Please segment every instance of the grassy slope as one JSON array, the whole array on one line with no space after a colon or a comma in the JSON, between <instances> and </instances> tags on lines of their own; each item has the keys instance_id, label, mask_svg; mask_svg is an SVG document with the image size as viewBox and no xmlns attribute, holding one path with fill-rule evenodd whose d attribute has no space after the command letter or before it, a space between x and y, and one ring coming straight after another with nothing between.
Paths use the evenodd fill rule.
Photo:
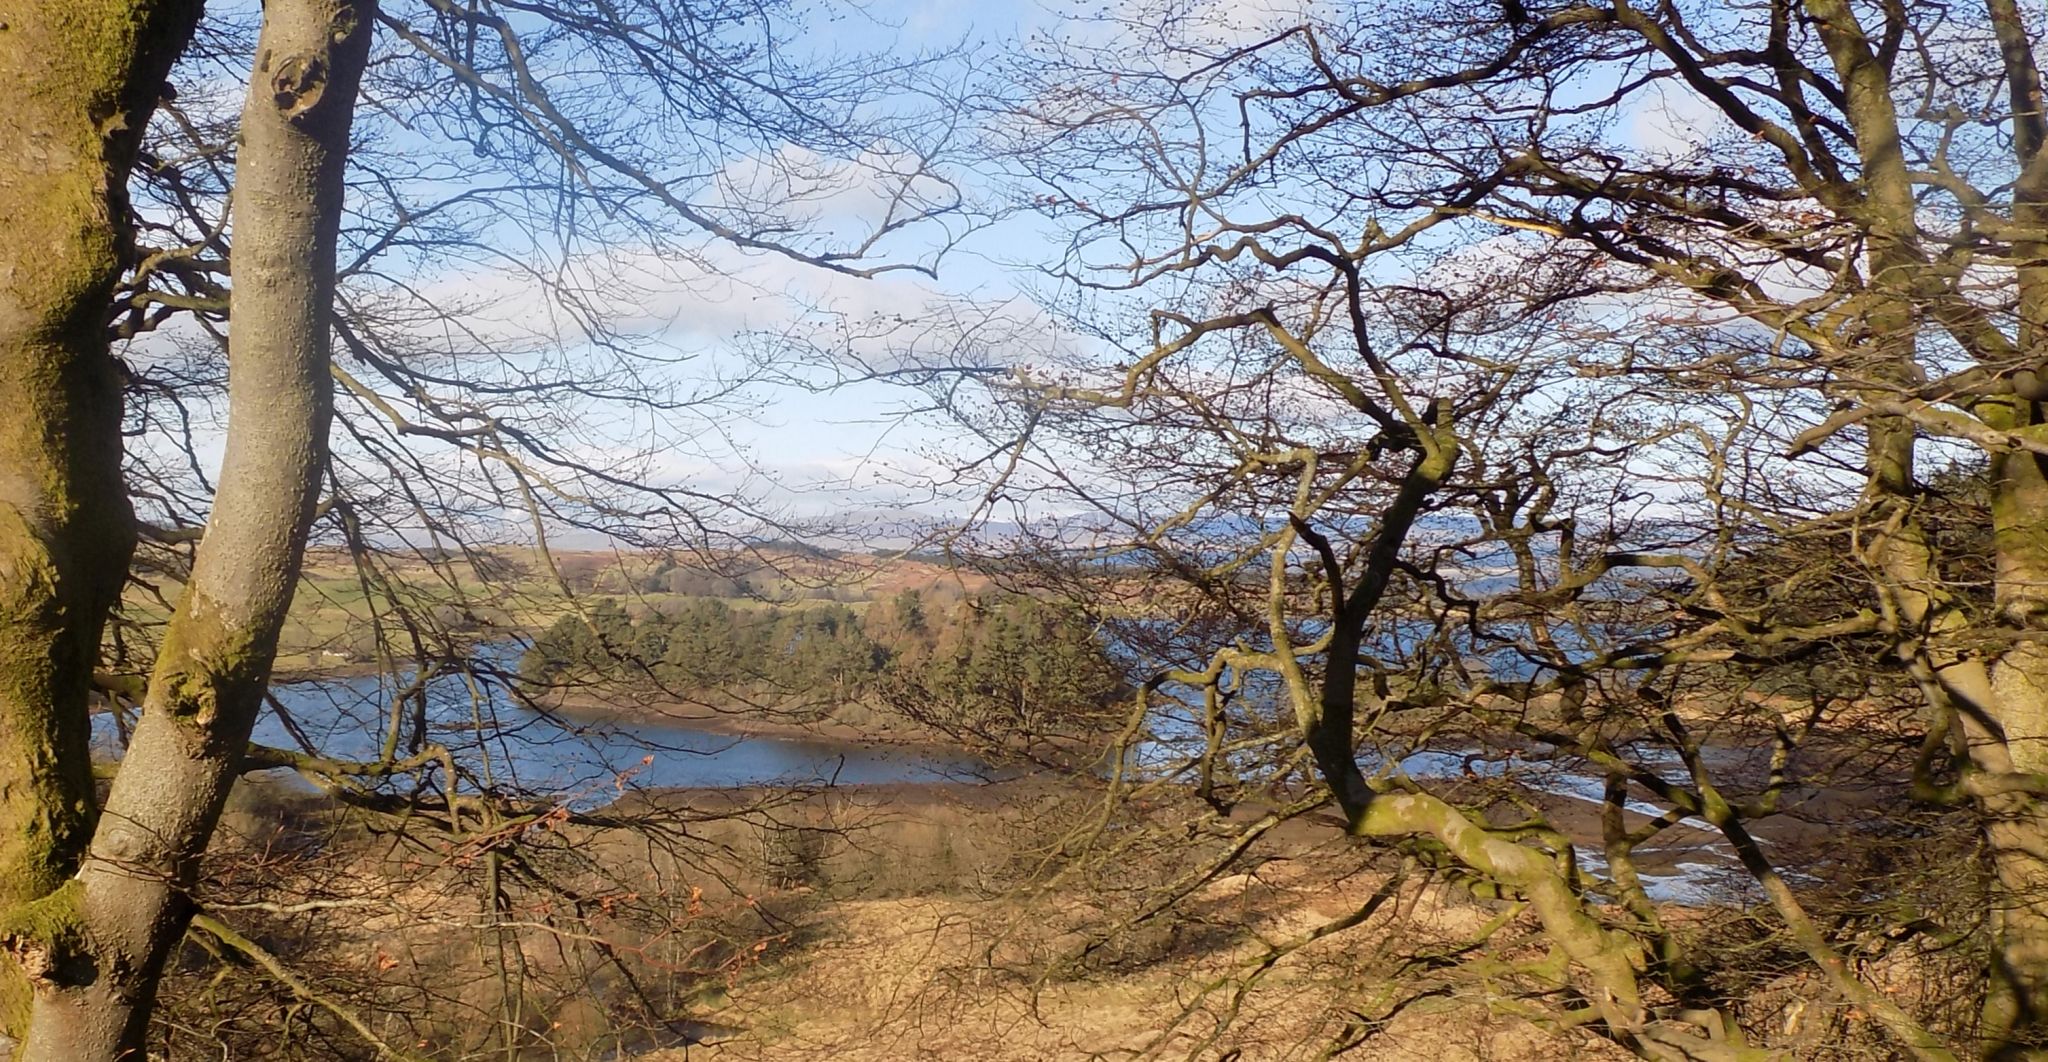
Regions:
<instances>
[{"instance_id":1,"label":"grassy slope","mask_svg":"<svg viewBox=\"0 0 2048 1062\"><path fill-rule=\"evenodd\" d=\"M631 610L663 610L701 595L646 589L659 561L652 557L591 551L555 555L562 582L533 563L531 554L505 550L503 557L516 563L508 577L486 581L466 564L437 570L421 560L400 561L391 567L408 609L438 611L444 621L457 621L483 639L534 633L574 607L574 599L562 589L564 580L580 598L616 597ZM309 553L301 586L282 634L276 669L283 674L325 671L373 665L373 619L394 623L393 604L380 593L374 605L347 555L317 550ZM964 592L986 585L979 577L956 575L929 561L864 557L820 558L786 555L772 558L778 570L747 566L751 596L725 597L736 608L754 607L765 602L837 601L857 610L906 589ZM152 636L167 617L167 608L154 595L132 588L124 603L125 618ZM168 583L162 597L174 602L179 588Z\"/></svg>"}]
</instances>

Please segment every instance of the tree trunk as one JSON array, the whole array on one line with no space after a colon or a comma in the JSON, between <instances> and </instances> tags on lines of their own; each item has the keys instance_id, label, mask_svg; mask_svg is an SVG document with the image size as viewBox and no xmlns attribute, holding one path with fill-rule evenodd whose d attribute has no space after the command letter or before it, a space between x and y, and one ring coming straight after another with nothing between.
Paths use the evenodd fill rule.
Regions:
<instances>
[{"instance_id":1,"label":"tree trunk","mask_svg":"<svg viewBox=\"0 0 2048 1062\"><path fill-rule=\"evenodd\" d=\"M1997 558L1996 595L1999 623L2014 639L1992 672L1992 684L2016 769L2048 775L2048 647L2036 640L2048 626L2048 469L2037 455L2015 452L1992 457L1994 538ZM2048 800L2015 793L2000 807L1987 800L1988 838L1994 854L1997 886L1992 919L1997 949L1985 1013L1987 1028L2006 1057L2048 1056ZM2014 115L2014 147L2020 174L2013 191L2018 322L2016 336L2022 386L2002 408L1986 408L1981 414L1997 427L2038 431L2045 422L2040 381L2048 376L2048 126L2041 75L2026 12L2010 0L1990 0L1989 11L1998 38Z\"/></svg>"},{"instance_id":2,"label":"tree trunk","mask_svg":"<svg viewBox=\"0 0 2048 1062\"><path fill-rule=\"evenodd\" d=\"M373 0L268 0L243 118L234 192L228 437L217 493L192 576L166 634L136 730L66 904L81 934L77 956L39 983L23 1057L34 1062L141 1060L157 981L192 912L187 892L232 782L268 680L280 626L292 597L324 464L331 407L328 322L349 130L375 12Z\"/></svg>"},{"instance_id":3,"label":"tree trunk","mask_svg":"<svg viewBox=\"0 0 2048 1062\"><path fill-rule=\"evenodd\" d=\"M1990 684L1995 718L2011 770L2023 775L2048 776L2048 647L2034 640L2048 618L2048 481L2041 457L2011 452L1993 458L1993 517L1997 559L1996 598L2000 625L2014 640L1991 669ZM1981 799L1994 874L1991 915L1994 950L1985 1014L1987 1039L1996 1058L2048 1058L2048 807L2041 796L2024 792L1990 793ZM2017 402L2026 423L2040 423L2038 404Z\"/></svg>"},{"instance_id":4,"label":"tree trunk","mask_svg":"<svg viewBox=\"0 0 2048 1062\"><path fill-rule=\"evenodd\" d=\"M1982 656L1956 644L1972 623L1953 600L1919 523L1914 462L1915 430L1910 424L1876 417L1868 424L1873 531L1869 555L1886 609L1900 636L1899 655L1912 667L1938 712L1951 712L1965 733L1973 768L1991 780L2043 771L2048 761L2048 650L2025 640L2038 632L2048 597L2048 524L2042 517L2048 496L2039 458L2026 454L1994 454L1992 474L2000 633L2019 637L1989 670ZM1870 305L1859 321L1873 355L1868 371L1905 389L1920 377L1914 349L1921 317L1912 300L1928 276L1889 72L1845 0L1810 0L1807 5L1843 84L1846 114L1858 135L1863 210L1869 230ZM1992 785L1978 799L1992 871L1989 919L1992 950L1983 1031L1985 1054L1996 1059L2048 1058L2048 808L2020 788ZM2037 167L2040 144L2039 79L2016 5L1992 0L1989 11L2009 77L2022 178L2015 188L2015 223L2043 222L2028 175L2048 179ZM2018 349L2038 350L2042 278L2037 264L2018 268L2021 310ZM2018 395L1980 402L1974 412L1995 428L2023 431L2039 423L2038 405ZM2023 238L2014 245L2023 262L2033 244Z\"/></svg>"},{"instance_id":5,"label":"tree trunk","mask_svg":"<svg viewBox=\"0 0 2048 1062\"><path fill-rule=\"evenodd\" d=\"M87 698L103 626L120 593L133 544L132 521L122 482L121 373L108 352L107 324L113 288L131 249L124 184L164 77L200 17L198 0L73 0L9 6L0 24L0 229L8 239L0 258L0 500L0 911L10 911L10 950L38 962L45 947L11 930L24 924L23 906L51 894L71 873L93 825ZM26 1017L30 992L18 966L0 965L0 1027L18 1034Z\"/></svg>"}]
</instances>

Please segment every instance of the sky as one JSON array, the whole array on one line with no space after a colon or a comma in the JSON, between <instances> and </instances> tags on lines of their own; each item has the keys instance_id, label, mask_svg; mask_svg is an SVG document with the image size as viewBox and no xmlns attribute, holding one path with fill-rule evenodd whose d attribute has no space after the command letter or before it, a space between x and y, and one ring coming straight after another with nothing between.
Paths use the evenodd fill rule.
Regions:
<instances>
[{"instance_id":1,"label":"sky","mask_svg":"<svg viewBox=\"0 0 2048 1062\"><path fill-rule=\"evenodd\" d=\"M712 457L678 450L660 473L717 490L744 480L770 502L801 518L908 508L912 516L940 519L961 514L971 497L934 486L945 476L947 456L963 450L943 417L906 415L923 397L896 383L854 383L818 390L784 386L763 389L754 416L724 420L732 451ZM628 313L647 317L656 338L684 350L710 352L715 365L721 351L762 343L761 336L839 315L901 314L909 318L936 300L968 300L985 304L1016 303L1033 277L1031 263L1056 254L1056 235L1030 214L977 227L943 254L934 276L898 272L867 280L843 276L772 254L706 249L719 274L704 283L691 276L651 277ZM849 52L942 50L961 47L977 58L1010 51L1023 36L1053 24L1055 15L1035 0L980 0L974 3L876 0L859 14L833 19L820 39ZM981 175L957 168L948 173L974 196L996 195ZM899 258L924 259L931 244L898 244ZM870 205L854 194L850 211ZM819 224L845 223L826 212ZM661 444L648 436L623 442Z\"/></svg>"},{"instance_id":2,"label":"sky","mask_svg":"<svg viewBox=\"0 0 2048 1062\"><path fill-rule=\"evenodd\" d=\"M678 429L617 408L590 407L591 420L577 425L581 455L602 468L614 454L651 479L718 493L744 483L755 498L778 511L800 516L837 516L916 503L915 513L937 519L960 512L959 502L916 487L944 471L936 456L955 449L941 420L901 415L918 397L899 385L867 384L820 390L786 386L756 388L750 416L722 416L712 432L678 438ZM767 253L741 251L704 239L691 260L651 257L646 246L585 244L581 274L600 283L625 282L611 293L609 325L633 337L657 357L690 356L671 381L686 388L705 373L722 372L763 337L837 314L914 313L933 299L1014 300L1023 264L1049 248L1050 235L1023 217L968 234L942 258L936 277L902 273L857 280ZM964 49L969 56L988 56L1051 19L1037 0L999 0L970 4L881 0L858 7L822 2L803 41L815 43L819 55ZM549 350L549 356L598 362L559 307L514 269L476 261L409 262L396 251L384 259L395 280L445 303L467 304L466 326L512 350ZM217 60L189 61L173 75L185 110L196 113L210 102L222 118L231 117L245 90L247 56L232 51ZM379 129L386 153L445 149L415 115L399 115L380 107L357 125ZM133 363L176 363L181 341L209 345L191 327L145 337L125 352ZM219 468L224 410L207 408L195 399L198 462L207 469ZM858 227L863 208L874 206L857 186L823 198L820 227ZM208 6L208 25L217 30L253 27L260 14L255 0L226 0ZM912 229L913 238L894 247L888 259L925 260L941 233ZM169 467L183 462L169 438L150 438L133 445ZM417 181L423 200L458 189L461 182L422 176ZM976 174L956 169L950 174L979 195L991 192ZM516 249L524 238L509 221L492 234ZM404 48L381 30L385 46Z\"/></svg>"},{"instance_id":3,"label":"sky","mask_svg":"<svg viewBox=\"0 0 2048 1062\"><path fill-rule=\"evenodd\" d=\"M894 385L868 384L815 393L781 389L753 423L734 433L755 464L792 488L784 492L795 509L820 511L918 500L917 510L936 516L953 515L975 500L972 495L930 494L902 486L944 475L943 455L965 452L942 420L901 417L903 407L916 399ZM838 277L772 257L750 256L732 270L738 282L707 298L696 292L653 293L649 313L672 315L687 343L713 348L739 333L786 326L796 305L821 306L855 315L877 311L910 313L933 298L966 298L995 304L1014 300L1022 314L1027 291L1045 293L1044 281L1032 264L1057 259L1063 234L1029 211L975 232L946 255L935 278L900 275L867 281ZM1032 0L985 0L975 3L879 0L865 8L871 18L836 21L840 43L853 50L939 48L963 42L979 56L1007 56L1026 35L1099 32L1096 28L1061 23L1059 6ZM1213 39L1249 42L1298 23L1319 0L1164 0L1180 9L1188 24ZM1626 134L1650 151L1684 153L1719 131L1701 103L1680 92L1666 104L1633 116ZM675 471L715 480L731 471L685 463ZM973 191L998 194L971 171L956 174ZM1158 5L1162 0L1119 0L1106 8ZM1030 360L1029 349L991 354L992 358Z\"/></svg>"},{"instance_id":4,"label":"sky","mask_svg":"<svg viewBox=\"0 0 2048 1062\"><path fill-rule=\"evenodd\" d=\"M611 324L659 351L690 355L676 382L688 385L690 373L727 370L746 353L840 315L853 320L896 315L915 322L926 307L944 301L1000 306L1020 323L1014 348L978 352L993 363L1030 361L1032 340L1072 341L1041 322L1029 300L1048 283L1033 265L1058 258L1063 234L1039 214L1026 210L966 233L938 262L936 277L903 272L859 280L773 255L704 242L691 258L656 256L629 243L597 246L593 260L579 266L607 296ZM679 439L676 426L593 407L589 420L575 425L584 457L601 467L614 458L633 462L636 474L714 492L745 486L761 501L797 516L845 516L907 506L911 514L935 520L958 516L979 499L975 489L945 486L947 464L974 450L940 415L906 415L923 397L897 384L865 383L821 389L782 386L758 388L744 415L729 415ZM983 73L1032 34L1100 32L1062 24L1055 2L1015 0L951 3L934 0L873 0L851 15L814 21L819 31L800 37L820 54L965 48L967 74ZM512 270L442 263L420 266L403 281L441 297L473 302L470 325L512 347L550 347L562 358L594 357L554 306ZM1320 0L1110 0L1109 9L1168 3L1212 39L1251 41L1297 21ZM1682 96L1662 112L1634 115L1631 133L1645 148L1681 152L1696 144L1708 117ZM855 185L821 195L814 222L829 229L859 228L859 217L876 204L870 190ZM956 168L949 174L973 196L1001 197L989 174ZM891 258L925 259L932 245L914 229ZM218 72L223 100L239 97L238 75L231 65ZM212 7L209 17L248 16L254 5L232 1ZM385 147L404 150L407 135L426 135L415 121ZM217 439L201 444L217 463Z\"/></svg>"},{"instance_id":5,"label":"sky","mask_svg":"<svg viewBox=\"0 0 2048 1062\"><path fill-rule=\"evenodd\" d=\"M800 516L908 506L911 514L938 519L958 516L981 501L977 490L945 485L949 462L974 451L943 416L905 416L923 397L890 383L863 383L816 391L782 387L765 392L756 418L725 423L734 453L718 457L678 449L662 471L706 486L777 483L768 494ZM644 279L636 305L625 310L656 324L651 334L682 349L714 352L801 324L804 316L899 314L914 321L920 309L940 300L1009 307L1005 312L1032 323L1043 321L1031 307L1032 296L1050 294L1040 264L1058 260L1064 235L1038 214L1027 210L977 228L945 253L934 277L902 273L866 280L839 276L768 254L743 254L713 247L708 254L721 274L705 283L690 275ZM977 72L1014 53L1029 35L1099 33L1099 28L1062 22L1062 12L1157 6L1162 0L1123 0L1090 8L1036 0L983 0L973 3L873 0L858 15L834 19L821 39L846 52L964 48ZM1185 19L1225 38L1250 41L1297 22L1316 0L1163 0L1182 10ZM950 173L972 196L1001 197L987 175L957 168ZM1032 360L1027 343L1011 349L979 351L979 356L1001 363ZM922 248L898 245L904 257L922 258ZM1049 328L1023 327L1024 335L1047 335ZM827 215L819 224L844 223Z\"/></svg>"}]
</instances>

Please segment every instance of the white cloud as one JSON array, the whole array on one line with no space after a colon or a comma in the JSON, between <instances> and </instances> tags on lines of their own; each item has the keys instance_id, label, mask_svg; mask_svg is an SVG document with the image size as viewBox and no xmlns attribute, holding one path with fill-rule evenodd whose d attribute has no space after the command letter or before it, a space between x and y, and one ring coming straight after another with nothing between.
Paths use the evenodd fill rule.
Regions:
<instances>
[{"instance_id":1,"label":"white cloud","mask_svg":"<svg viewBox=\"0 0 2048 1062\"><path fill-rule=\"evenodd\" d=\"M1629 141L1652 163L1666 163L1695 158L1718 142L1741 133L1717 106L1697 93L1683 88L1673 89L1664 82L1657 82L1635 98L1639 104L1628 116L1626 127Z\"/></svg>"}]
</instances>

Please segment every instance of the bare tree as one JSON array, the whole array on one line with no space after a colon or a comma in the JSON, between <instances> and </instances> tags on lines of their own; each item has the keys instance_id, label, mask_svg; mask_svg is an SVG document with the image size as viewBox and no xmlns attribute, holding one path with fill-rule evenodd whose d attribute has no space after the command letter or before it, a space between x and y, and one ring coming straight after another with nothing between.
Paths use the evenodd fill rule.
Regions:
<instances>
[{"instance_id":1,"label":"bare tree","mask_svg":"<svg viewBox=\"0 0 2048 1062\"><path fill-rule=\"evenodd\" d=\"M9 14L0 41L10 120L0 152L0 218L23 239L0 273L0 392L15 413L0 448L0 557L0 639L8 661L0 695L9 741L5 860L0 875L8 905L17 908L55 892L74 869L93 824L86 702L103 625L117 598L132 541L121 471L119 372L106 355L102 312L133 249L125 220L127 175L160 85L198 17L197 4L108 3L34 7ZM29 1007L29 987L11 964L6 971L6 1025L18 1031Z\"/></svg>"},{"instance_id":2,"label":"bare tree","mask_svg":"<svg viewBox=\"0 0 2048 1062\"><path fill-rule=\"evenodd\" d=\"M1081 506L1055 539L1096 545L1108 584L1141 567L1175 584L1173 616L1213 601L1160 645L1148 706L1202 735L1164 774L1193 781L1225 807L1286 781L1304 754L1348 830L1460 868L1530 905L1570 971L1555 1021L1596 1029L1648 1057L1736 1057L1771 1040L1719 972L1674 937L1631 863L1635 850L1689 821L1719 834L1768 908L1786 948L1915 1057L2035 1057L2042 1050L2038 890L2037 590L2041 317L2041 88L2027 14L2010 5L1563 5L1340 5L1307 18L1168 2L1067 24L1012 72L1024 94L996 118L1019 193L1072 234L1049 304L1075 339L1015 370L995 408L947 381L937 392L988 444L972 465L992 504ZM1921 939L1934 923L1845 913L1821 854L1795 879L1756 835L1839 778L1886 794L1848 827L1874 837L1918 797L1975 813L1985 871L1977 907L1933 920L1982 948L1980 1022L1887 997L1846 956ZM1529 808L1532 767L1519 795L1473 791L1402 767L1411 753L1448 747L1510 764L1530 750L1603 780L1601 822L1574 833ZM1989 543L1947 529L1971 476L1982 459Z\"/></svg>"},{"instance_id":3,"label":"bare tree","mask_svg":"<svg viewBox=\"0 0 2048 1062\"><path fill-rule=\"evenodd\" d=\"M334 258L355 92L368 55L374 5L316 2L267 4L243 120L234 195L238 230L229 387L235 402L212 517L144 696L143 713L91 844L72 882L39 904L69 907L75 935L39 986L24 1043L24 1058L121 1058L143 1052L155 987L169 950L182 938L191 911L186 893L241 761L299 573L319 486L331 409L328 314L334 291Z\"/></svg>"},{"instance_id":4,"label":"bare tree","mask_svg":"<svg viewBox=\"0 0 2048 1062\"><path fill-rule=\"evenodd\" d=\"M631 824L623 816L577 813L437 747L425 717L426 688L444 675L502 691L501 666L472 659L461 619L436 615L514 520L528 524L546 561L548 536L569 527L710 555L777 523L742 492L681 485L619 446L590 409L637 411L658 426L639 454L664 454L678 425L742 398L748 366L707 374L694 390L667 373L676 356L612 321L632 310L630 287L719 275L727 247L858 278L928 264L945 243L900 245L906 229L960 208L924 150L944 134L913 135L900 96L918 91L918 61L809 66L790 57L782 9L684 4L577 6L425 3L268 3L257 26L171 4L110 5L70 15L45 4L0 28L9 85L22 85L20 144L9 143L9 219L44 238L8 257L5 384L30 415L9 444L9 513L6 629L23 651L5 712L24 740L3 769L22 862L5 935L16 964L8 1031L25 1033L24 1058L139 1058L161 974L203 901L202 860L231 785L242 771L290 765L373 817L428 826L475 850L493 926L502 923L508 876L545 889L546 873L505 855L528 831L567 821L599 829ZM375 653L399 684L376 755L360 760L248 745L273 665L309 538L344 547L371 602ZM560 316L518 338L487 334L464 297L432 290L433 271L453 266L511 287ZM398 1049L227 922L220 913L198 914L203 938L328 1012L381 1053ZM85 696L97 669L100 689L134 727L105 807L95 817ZM100 646L119 574L169 614L128 611ZM826 200L868 175L852 232L833 233ZM239 114L209 88L222 72L249 89ZM39 190L46 170L71 183L61 202ZM122 381L128 429L142 436L122 468ZM425 563L429 583L395 570L409 556ZM195 31L184 73L164 74ZM625 244L642 263L608 261ZM52 246L69 271L44 269Z\"/></svg>"}]
</instances>

